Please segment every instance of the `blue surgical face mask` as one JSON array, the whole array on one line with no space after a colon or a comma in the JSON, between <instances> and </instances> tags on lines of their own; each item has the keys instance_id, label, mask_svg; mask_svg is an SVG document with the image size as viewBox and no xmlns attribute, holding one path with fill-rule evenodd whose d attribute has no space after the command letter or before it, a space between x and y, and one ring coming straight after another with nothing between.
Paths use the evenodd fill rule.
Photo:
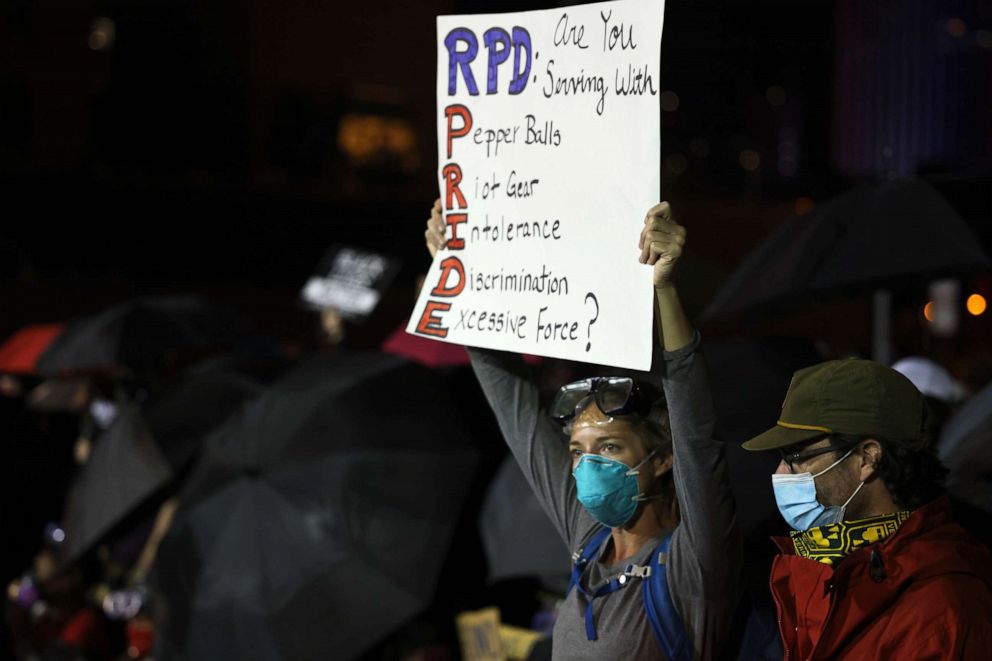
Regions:
<instances>
[{"instance_id":1,"label":"blue surgical face mask","mask_svg":"<svg viewBox=\"0 0 992 661\"><path fill-rule=\"evenodd\" d=\"M577 495L578 499L585 509L598 521L607 527L616 528L625 525L634 514L640 502L652 498L640 493L637 477L639 470L653 455L653 450L645 459L632 468L619 461L594 454L582 454L572 473L576 481Z\"/></svg>"},{"instance_id":2,"label":"blue surgical face mask","mask_svg":"<svg viewBox=\"0 0 992 661\"><path fill-rule=\"evenodd\" d=\"M836 524L842 521L847 506L865 484L863 480L843 505L837 506L825 506L818 501L815 486L815 479L829 471L841 463L853 453L853 447L843 457L815 475L808 472L796 474L772 474L773 491L780 513L789 525L796 531L804 531L817 527Z\"/></svg>"}]
</instances>

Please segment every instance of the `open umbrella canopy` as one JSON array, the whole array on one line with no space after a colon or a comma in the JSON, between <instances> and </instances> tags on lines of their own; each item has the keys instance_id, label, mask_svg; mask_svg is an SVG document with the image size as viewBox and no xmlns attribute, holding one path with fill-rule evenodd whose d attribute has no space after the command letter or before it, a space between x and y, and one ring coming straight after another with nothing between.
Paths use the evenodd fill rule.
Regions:
<instances>
[{"instance_id":1,"label":"open umbrella canopy","mask_svg":"<svg viewBox=\"0 0 992 661\"><path fill-rule=\"evenodd\" d=\"M13 334L0 348L0 373L21 374L36 375L37 364L40 357L58 336L62 333L64 328L62 324L34 324L26 327Z\"/></svg>"},{"instance_id":2,"label":"open umbrella canopy","mask_svg":"<svg viewBox=\"0 0 992 661\"><path fill-rule=\"evenodd\" d=\"M237 373L221 370L184 373L159 396L141 405L134 402L118 403L118 413L110 427L97 437L90 459L81 469L70 490L64 521L66 532L65 558L70 561L80 556L97 543L123 520L174 481L198 453L205 437L223 422L247 400L259 394L262 388L256 381Z\"/></svg>"},{"instance_id":3,"label":"open umbrella canopy","mask_svg":"<svg viewBox=\"0 0 992 661\"><path fill-rule=\"evenodd\" d=\"M529 576L559 579L567 576L570 570L569 551L528 484L523 473L512 456L507 456L489 486L478 520L479 529L488 565L490 581Z\"/></svg>"},{"instance_id":4,"label":"open umbrella canopy","mask_svg":"<svg viewBox=\"0 0 992 661\"><path fill-rule=\"evenodd\" d=\"M810 214L787 221L753 251L727 281L702 316L708 320L787 305L812 292L865 291L908 277L932 278L987 269L990 263L967 224L938 192L921 180L887 182L856 189L825 203Z\"/></svg>"},{"instance_id":5,"label":"open umbrella canopy","mask_svg":"<svg viewBox=\"0 0 992 661\"><path fill-rule=\"evenodd\" d=\"M150 400L144 408L146 420L156 442L175 471L182 471L198 455L205 437L227 419L245 403L260 395L264 389L261 383L249 376L227 369L217 369L208 371L188 370L160 395Z\"/></svg>"},{"instance_id":6,"label":"open umbrella canopy","mask_svg":"<svg viewBox=\"0 0 992 661\"><path fill-rule=\"evenodd\" d=\"M63 521L66 537L62 553L64 562L72 562L92 547L122 519L153 494L168 485L173 476L171 466L155 441L137 405L129 403L121 405L114 423L100 435L87 464L81 469L70 489Z\"/></svg>"},{"instance_id":7,"label":"open umbrella canopy","mask_svg":"<svg viewBox=\"0 0 992 661\"><path fill-rule=\"evenodd\" d=\"M156 659L352 659L428 605L477 462L477 451L462 429L445 384L435 372L396 357L376 353L313 357L281 378L263 395L213 435L181 498L174 525L159 550L155 575L160 601Z\"/></svg>"},{"instance_id":8,"label":"open umbrella canopy","mask_svg":"<svg viewBox=\"0 0 992 661\"><path fill-rule=\"evenodd\" d=\"M948 420L943 429L938 448L938 454L943 464L949 469L948 488L952 494L992 514L992 383L973 396Z\"/></svg>"},{"instance_id":9,"label":"open umbrella canopy","mask_svg":"<svg viewBox=\"0 0 992 661\"><path fill-rule=\"evenodd\" d=\"M163 296L137 299L113 306L99 313L70 322L37 361L37 370L44 375L53 376L68 372L125 368L136 370L155 368L169 352L206 350L228 344L247 332L247 323L233 311L195 296Z\"/></svg>"}]
</instances>

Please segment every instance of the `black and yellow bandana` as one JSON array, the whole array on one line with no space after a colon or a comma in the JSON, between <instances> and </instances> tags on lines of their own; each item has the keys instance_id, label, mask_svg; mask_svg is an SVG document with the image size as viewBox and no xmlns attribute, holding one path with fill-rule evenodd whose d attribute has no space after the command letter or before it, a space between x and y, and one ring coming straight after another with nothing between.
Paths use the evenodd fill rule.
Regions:
<instances>
[{"instance_id":1,"label":"black and yellow bandana","mask_svg":"<svg viewBox=\"0 0 992 661\"><path fill-rule=\"evenodd\" d=\"M881 541L896 532L902 523L908 519L913 512L901 511L895 513L854 521L846 521L836 524L818 527L805 531L790 533L798 556L833 566L851 552L863 546Z\"/></svg>"}]
</instances>

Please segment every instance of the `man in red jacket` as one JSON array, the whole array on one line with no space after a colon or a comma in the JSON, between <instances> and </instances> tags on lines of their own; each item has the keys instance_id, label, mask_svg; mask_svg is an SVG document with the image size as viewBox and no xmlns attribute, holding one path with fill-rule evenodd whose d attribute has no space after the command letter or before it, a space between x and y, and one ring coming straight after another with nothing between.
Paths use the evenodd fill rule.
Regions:
<instances>
[{"instance_id":1,"label":"man in red jacket","mask_svg":"<svg viewBox=\"0 0 992 661\"><path fill-rule=\"evenodd\" d=\"M789 537L775 540L781 551L773 563L770 586L778 608L780 630L787 659L992 659L992 553L951 520L948 501L940 492L944 472L924 431L926 407L922 396L908 379L892 369L868 360L851 359L823 363L795 373L776 426L742 445L749 450L780 450L782 458L772 480L779 511L794 530Z\"/></svg>"}]
</instances>

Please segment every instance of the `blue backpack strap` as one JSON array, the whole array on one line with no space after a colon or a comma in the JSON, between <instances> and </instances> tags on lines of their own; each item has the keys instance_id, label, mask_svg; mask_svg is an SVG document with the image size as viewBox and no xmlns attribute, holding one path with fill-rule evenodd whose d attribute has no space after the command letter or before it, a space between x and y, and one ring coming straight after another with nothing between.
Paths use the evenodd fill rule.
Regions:
<instances>
[{"instance_id":1,"label":"blue backpack strap","mask_svg":"<svg viewBox=\"0 0 992 661\"><path fill-rule=\"evenodd\" d=\"M611 529L603 526L587 541L586 545L573 553L573 564L570 581L565 596L567 597L573 587L579 590L588 600L585 618L586 631L588 640L593 641L598 639L595 623L593 605L596 598L606 595L624 587L624 583L620 582L616 576L591 594L581 585L581 579L590 562L599 552L603 544L611 533Z\"/></svg>"},{"instance_id":2,"label":"blue backpack strap","mask_svg":"<svg viewBox=\"0 0 992 661\"><path fill-rule=\"evenodd\" d=\"M655 636L669 661L691 660L693 651L682 621L672 600L667 580L667 561L671 538L670 533L656 549L651 564L652 570L650 576L642 581L645 610Z\"/></svg>"},{"instance_id":3,"label":"blue backpack strap","mask_svg":"<svg viewBox=\"0 0 992 661\"><path fill-rule=\"evenodd\" d=\"M572 558L573 562L571 575L569 584L564 595L567 597L573 587L580 584L580 580L589 562L599 551L602 545L611 533L611 529L604 526L593 535L585 545L574 552Z\"/></svg>"}]
</instances>

